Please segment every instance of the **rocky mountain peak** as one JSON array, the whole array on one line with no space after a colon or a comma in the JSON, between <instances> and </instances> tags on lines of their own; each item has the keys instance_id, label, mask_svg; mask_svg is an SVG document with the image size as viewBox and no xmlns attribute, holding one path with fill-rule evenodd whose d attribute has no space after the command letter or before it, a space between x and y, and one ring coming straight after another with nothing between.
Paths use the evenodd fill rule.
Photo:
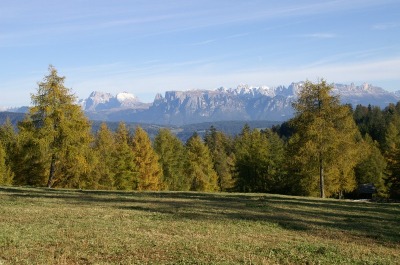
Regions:
<instances>
[{"instance_id":1,"label":"rocky mountain peak","mask_svg":"<svg viewBox=\"0 0 400 265\"><path fill-rule=\"evenodd\" d=\"M115 96L109 93L102 92L98 91L93 91L87 99L82 100L79 102L83 109L88 112L107 110L111 109L120 108L127 108L134 107L140 103L136 97L133 94L126 92L119 93Z\"/></svg>"},{"instance_id":2,"label":"rocky mountain peak","mask_svg":"<svg viewBox=\"0 0 400 265\"><path fill-rule=\"evenodd\" d=\"M236 120L259 120L282 121L289 119L293 114L292 103L297 97L305 82L294 82L287 86L270 87L266 86L253 86L242 84L234 88L228 88L222 87L210 90L166 91L164 96L157 94L152 104L141 103L134 95L126 92L120 93L113 97L110 93L93 92L85 102L86 113L93 119L105 119L113 121L124 121L179 125L191 123ZM335 84L332 93L340 96L342 103L348 103L354 106L358 104L384 107L391 103L396 103L400 98L400 91L396 94L370 84L354 85Z\"/></svg>"}]
</instances>

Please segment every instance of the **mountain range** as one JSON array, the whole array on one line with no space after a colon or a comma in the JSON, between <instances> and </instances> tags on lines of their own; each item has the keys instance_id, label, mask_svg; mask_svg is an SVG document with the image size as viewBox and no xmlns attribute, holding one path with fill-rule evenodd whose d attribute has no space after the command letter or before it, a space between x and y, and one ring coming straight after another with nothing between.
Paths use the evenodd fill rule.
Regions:
<instances>
[{"instance_id":1,"label":"mountain range","mask_svg":"<svg viewBox=\"0 0 400 265\"><path fill-rule=\"evenodd\" d=\"M290 119L294 113L292 104L305 82L297 82L289 85L276 87L240 85L235 88L221 88L210 90L166 91L164 96L158 93L152 103L143 103L131 93L124 92L113 95L109 93L95 91L90 94L88 98L79 100L79 103L89 119L93 120L113 122L123 121L128 122L154 124L170 126L179 126L198 123L222 121L270 121L281 122ZM400 91L390 92L382 88L368 84L357 85L333 84L332 94L340 95L341 103L350 104L354 107L359 104L364 105L372 105L384 108L390 103L397 103L400 99ZM29 107L6 109L1 111L16 112L26 112Z\"/></svg>"},{"instance_id":2,"label":"mountain range","mask_svg":"<svg viewBox=\"0 0 400 265\"><path fill-rule=\"evenodd\" d=\"M282 86L274 87L262 86L256 87L245 85L240 85L235 88L220 88L212 90L166 91L165 95L157 94L153 103L143 103L132 94L125 92L114 95L102 92L92 92L88 98L78 102L91 120L138 122L166 125L182 125L206 122L238 120L243 121L265 120L274 121L285 121L293 116L292 102L297 98L298 92L304 84L304 82L291 83L288 87ZM378 87L368 84L356 85L334 84L332 93L340 96L342 103L355 105L372 105L384 108L390 103L397 103L400 99L400 91L390 92Z\"/></svg>"}]
</instances>

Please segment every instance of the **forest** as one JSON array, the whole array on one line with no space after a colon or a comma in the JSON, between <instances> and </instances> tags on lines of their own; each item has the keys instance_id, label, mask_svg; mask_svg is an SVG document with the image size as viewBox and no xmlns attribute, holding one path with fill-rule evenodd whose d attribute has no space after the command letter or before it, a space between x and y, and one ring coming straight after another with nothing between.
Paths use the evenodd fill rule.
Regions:
<instances>
[{"instance_id":1,"label":"forest","mask_svg":"<svg viewBox=\"0 0 400 265\"><path fill-rule=\"evenodd\" d=\"M244 126L237 136L229 136L211 126L203 138L195 133L184 143L168 129L160 129L153 141L140 126L131 133L122 121L114 132L104 122L94 134L90 122L85 116L72 91L64 86L65 77L59 76L56 69L50 65L48 74L38 85L37 92L31 96L32 104L24 120L15 128L9 120L0 127L0 185L35 186L82 189L156 191L259 192L335 198L358 198L360 185L367 184L374 188L373 198L385 200L400 200L400 103L388 105L384 110L374 106L352 106L340 104L340 97L331 95L332 87L323 80L317 83L306 82L293 105L295 117L280 125L261 130Z\"/></svg>"}]
</instances>

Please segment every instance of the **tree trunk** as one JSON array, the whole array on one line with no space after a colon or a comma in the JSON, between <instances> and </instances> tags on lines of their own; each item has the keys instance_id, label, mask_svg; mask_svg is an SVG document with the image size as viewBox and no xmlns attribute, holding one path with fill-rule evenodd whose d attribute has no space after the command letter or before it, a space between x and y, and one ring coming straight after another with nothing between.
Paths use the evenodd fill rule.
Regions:
<instances>
[{"instance_id":1,"label":"tree trunk","mask_svg":"<svg viewBox=\"0 0 400 265\"><path fill-rule=\"evenodd\" d=\"M325 198L324 185L324 176L323 161L321 157L320 158L319 164L320 184L320 196L321 198Z\"/></svg>"},{"instance_id":2,"label":"tree trunk","mask_svg":"<svg viewBox=\"0 0 400 265\"><path fill-rule=\"evenodd\" d=\"M56 158L55 154L53 154L51 160L50 170L49 177L47 185L48 188L51 188L52 186L55 173L55 166Z\"/></svg>"}]
</instances>

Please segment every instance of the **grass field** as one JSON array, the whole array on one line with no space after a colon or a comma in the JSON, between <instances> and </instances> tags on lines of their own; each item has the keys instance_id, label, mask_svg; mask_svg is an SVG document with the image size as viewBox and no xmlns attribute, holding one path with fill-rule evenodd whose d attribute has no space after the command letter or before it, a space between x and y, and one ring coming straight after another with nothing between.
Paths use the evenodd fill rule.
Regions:
<instances>
[{"instance_id":1,"label":"grass field","mask_svg":"<svg viewBox=\"0 0 400 265\"><path fill-rule=\"evenodd\" d=\"M400 205L330 200L263 194L249 194L169 192L112 192L0 187L0 264L400 264Z\"/></svg>"}]
</instances>

